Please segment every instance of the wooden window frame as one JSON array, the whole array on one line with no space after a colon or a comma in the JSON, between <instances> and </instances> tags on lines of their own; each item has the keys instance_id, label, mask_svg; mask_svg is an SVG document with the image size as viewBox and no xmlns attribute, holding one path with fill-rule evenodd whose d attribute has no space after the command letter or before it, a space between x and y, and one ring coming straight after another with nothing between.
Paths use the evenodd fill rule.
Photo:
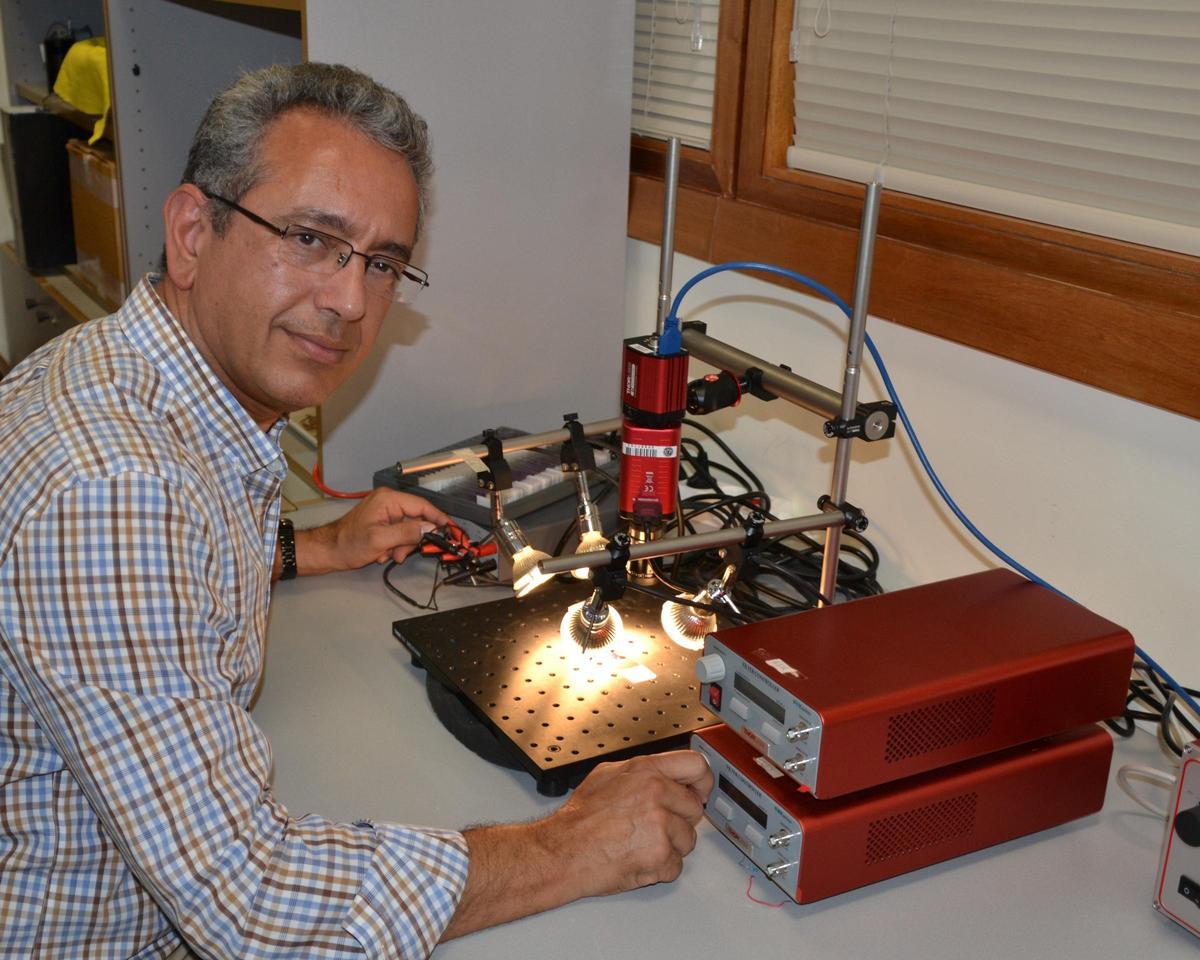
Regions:
<instances>
[{"instance_id":1,"label":"wooden window frame","mask_svg":"<svg viewBox=\"0 0 1200 960\"><path fill-rule=\"evenodd\" d=\"M870 300L871 315L1193 418L1200 418L1200 258L885 190L881 203ZM705 261L758 260L798 270L851 300L863 186L849 181L787 169L785 157L792 133L792 67L786 55L793 0L722 0L711 150L682 149L674 249ZM660 244L664 143L636 136L632 138L628 236Z\"/></svg>"}]
</instances>

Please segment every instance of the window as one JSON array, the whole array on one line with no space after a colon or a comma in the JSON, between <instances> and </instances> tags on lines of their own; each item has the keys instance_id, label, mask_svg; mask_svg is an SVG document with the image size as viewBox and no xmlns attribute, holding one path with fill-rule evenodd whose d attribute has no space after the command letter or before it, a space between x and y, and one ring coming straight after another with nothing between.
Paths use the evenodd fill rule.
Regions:
<instances>
[{"instance_id":1,"label":"window","mask_svg":"<svg viewBox=\"0 0 1200 960\"><path fill-rule=\"evenodd\" d=\"M632 128L634 133L667 138L675 135L683 143L706 149L710 146L716 61L718 0L637 0L636 11Z\"/></svg>"},{"instance_id":2,"label":"window","mask_svg":"<svg viewBox=\"0 0 1200 960\"><path fill-rule=\"evenodd\" d=\"M886 176L870 304L873 315L1187 415L1200 417L1200 259L1165 242L1140 243L990 209L976 198L936 199L911 184L894 185ZM786 266L822 280L847 298L851 297L862 184L823 172L788 167L789 148L797 159L795 136L796 68L788 56L796 10L792 0L722 0L710 147L684 149L675 248L710 262L751 258ZM632 144L629 231L631 237L659 242L663 145L635 134ZM1189 0L1164 0L1154 8L1173 12L1168 33L1192 50L1200 36L1200 13ZM832 28L874 0L828 0ZM801 0L800 25L810 31L818 0ZM1188 106L1173 133L1196 127L1196 110ZM917 0L885 0L884 6L912 9ZM1041 3L1013 3L1031 15ZM1083 37L1084 50L1100 49L1094 38ZM1053 6L1082 6L1088 0L1063 1ZM1153 18L1147 12L1141 24L1151 32ZM1107 9L1133 5L1109 0ZM1185 92L1181 103L1196 102Z\"/></svg>"},{"instance_id":3,"label":"window","mask_svg":"<svg viewBox=\"0 0 1200 960\"><path fill-rule=\"evenodd\" d=\"M1144 0L1082 0L1034 3L1007 0L796 0L788 52L795 65L795 130L786 165L866 181L882 166L886 185L905 192L1192 254L1200 254L1200 82L1195 48L1200 38L1200 11L1193 0L1164 0L1149 7Z\"/></svg>"}]
</instances>

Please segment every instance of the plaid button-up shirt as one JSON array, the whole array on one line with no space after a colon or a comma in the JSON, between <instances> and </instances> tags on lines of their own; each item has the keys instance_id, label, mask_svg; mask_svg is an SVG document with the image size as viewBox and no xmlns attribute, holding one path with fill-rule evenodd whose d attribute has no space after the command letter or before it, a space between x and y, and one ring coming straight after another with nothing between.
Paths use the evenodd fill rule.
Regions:
<instances>
[{"instance_id":1,"label":"plaid button-up shirt","mask_svg":"<svg viewBox=\"0 0 1200 960\"><path fill-rule=\"evenodd\" d=\"M293 817L271 794L271 748L247 710L261 671L284 461L277 443L282 423L264 433L234 400L160 301L148 277L117 314L75 329L40 349L0 382L0 957L159 958L178 946L181 934L198 954L219 958L424 956L432 950L460 899L467 872L466 844L459 833L363 821L339 824L316 816Z\"/></svg>"}]
</instances>

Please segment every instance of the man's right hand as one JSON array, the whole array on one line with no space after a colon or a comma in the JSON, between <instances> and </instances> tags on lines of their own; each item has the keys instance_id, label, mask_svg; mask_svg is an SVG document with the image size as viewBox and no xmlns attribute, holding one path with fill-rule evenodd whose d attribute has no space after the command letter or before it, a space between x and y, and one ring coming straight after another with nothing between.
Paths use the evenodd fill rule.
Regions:
<instances>
[{"instance_id":1,"label":"man's right hand","mask_svg":"<svg viewBox=\"0 0 1200 960\"><path fill-rule=\"evenodd\" d=\"M641 757L620 763L605 763L596 767L562 807L545 822L546 840L565 865L564 876L576 874L586 882L576 896L600 895L676 879L682 870L683 859L695 846L696 832L712 783L712 776L704 757L689 750Z\"/></svg>"},{"instance_id":2,"label":"man's right hand","mask_svg":"<svg viewBox=\"0 0 1200 960\"><path fill-rule=\"evenodd\" d=\"M691 751L677 751L598 765L554 814L534 823L475 828L465 832L471 860L467 885L456 913L442 939L447 939L586 897L613 893L677 878L685 857L693 849L704 803L712 787L712 775L703 756Z\"/></svg>"}]
</instances>

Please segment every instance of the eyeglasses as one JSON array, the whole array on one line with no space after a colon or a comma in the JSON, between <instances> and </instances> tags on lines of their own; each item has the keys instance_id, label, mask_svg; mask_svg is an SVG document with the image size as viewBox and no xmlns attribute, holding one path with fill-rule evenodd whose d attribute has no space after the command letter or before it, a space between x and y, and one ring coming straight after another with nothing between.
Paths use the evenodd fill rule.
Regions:
<instances>
[{"instance_id":1,"label":"eyeglasses","mask_svg":"<svg viewBox=\"0 0 1200 960\"><path fill-rule=\"evenodd\" d=\"M289 223L281 228L262 217L228 199L202 189L205 196L224 204L253 222L266 228L280 238L284 258L290 264L304 271L325 275L336 273L355 255L364 259L364 287L371 294L394 302L412 303L423 288L429 285L428 274L396 258L359 252L346 240L303 225Z\"/></svg>"}]
</instances>

